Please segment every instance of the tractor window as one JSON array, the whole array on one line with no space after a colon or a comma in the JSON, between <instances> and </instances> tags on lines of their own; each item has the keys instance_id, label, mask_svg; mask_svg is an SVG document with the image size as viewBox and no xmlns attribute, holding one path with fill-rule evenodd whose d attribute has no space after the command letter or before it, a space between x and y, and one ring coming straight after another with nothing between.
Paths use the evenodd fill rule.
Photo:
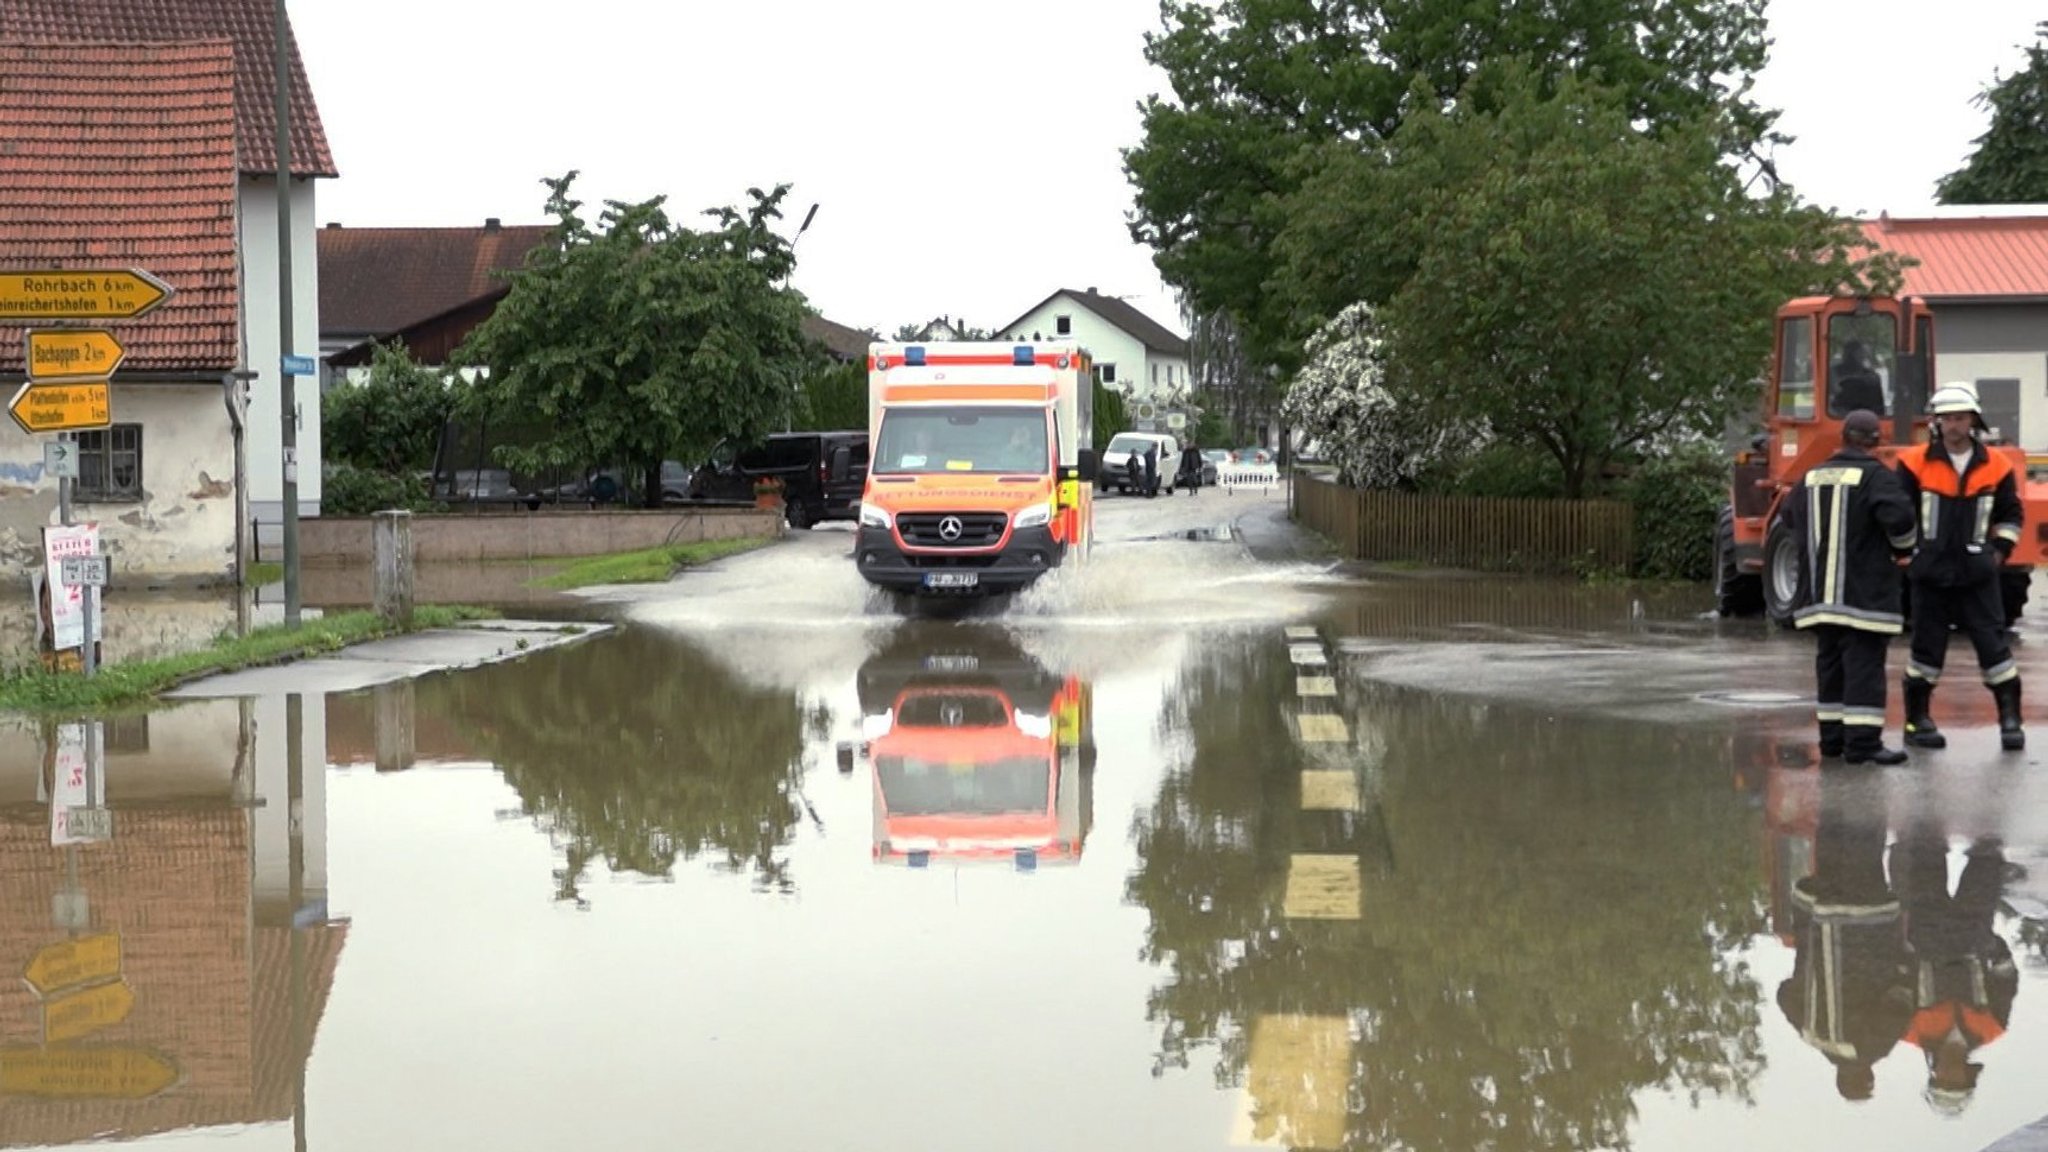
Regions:
<instances>
[{"instance_id":1,"label":"tractor window","mask_svg":"<svg viewBox=\"0 0 2048 1152\"><path fill-rule=\"evenodd\" d=\"M1778 385L1778 415L1787 417L1810 418L1814 415L1815 371L1813 352L1813 321L1809 316L1782 320L1780 338L1781 354Z\"/></svg>"},{"instance_id":2,"label":"tractor window","mask_svg":"<svg viewBox=\"0 0 2048 1152\"><path fill-rule=\"evenodd\" d=\"M1896 378L1896 337L1895 318L1879 313L1867 315L1836 315L1829 320L1829 414L1838 418L1856 409L1865 409L1886 417Z\"/></svg>"}]
</instances>

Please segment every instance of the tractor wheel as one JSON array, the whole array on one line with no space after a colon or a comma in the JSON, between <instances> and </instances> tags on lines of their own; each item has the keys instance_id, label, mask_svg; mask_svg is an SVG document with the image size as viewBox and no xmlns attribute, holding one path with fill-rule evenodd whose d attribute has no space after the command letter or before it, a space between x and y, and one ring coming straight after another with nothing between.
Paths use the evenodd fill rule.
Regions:
<instances>
[{"instance_id":1,"label":"tractor wheel","mask_svg":"<svg viewBox=\"0 0 2048 1152\"><path fill-rule=\"evenodd\" d=\"M1792 627L1792 616L1798 605L1801 581L1801 544L1784 524L1773 524L1766 537L1763 560L1762 589L1766 613L1774 623L1786 628Z\"/></svg>"},{"instance_id":2,"label":"tractor wheel","mask_svg":"<svg viewBox=\"0 0 2048 1152\"><path fill-rule=\"evenodd\" d=\"M1762 581L1759 576L1742 574L1736 564L1733 507L1724 506L1720 512L1715 539L1715 595L1718 614L1723 618L1756 615L1762 608Z\"/></svg>"}]
</instances>

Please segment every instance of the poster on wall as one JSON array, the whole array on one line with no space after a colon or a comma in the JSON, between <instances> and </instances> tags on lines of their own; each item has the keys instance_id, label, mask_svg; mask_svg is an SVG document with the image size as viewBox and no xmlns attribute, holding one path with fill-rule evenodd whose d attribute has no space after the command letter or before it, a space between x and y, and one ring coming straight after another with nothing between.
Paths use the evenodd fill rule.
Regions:
<instances>
[{"instance_id":1,"label":"poster on wall","mask_svg":"<svg viewBox=\"0 0 2048 1152\"><path fill-rule=\"evenodd\" d=\"M65 526L47 526L43 528L45 568L42 577L48 592L49 647L56 652L81 649L83 645L85 595L93 596L93 639L97 642L104 640L103 614L99 610L99 588L67 585L62 580L62 559L99 554L99 532L96 522Z\"/></svg>"}]
</instances>

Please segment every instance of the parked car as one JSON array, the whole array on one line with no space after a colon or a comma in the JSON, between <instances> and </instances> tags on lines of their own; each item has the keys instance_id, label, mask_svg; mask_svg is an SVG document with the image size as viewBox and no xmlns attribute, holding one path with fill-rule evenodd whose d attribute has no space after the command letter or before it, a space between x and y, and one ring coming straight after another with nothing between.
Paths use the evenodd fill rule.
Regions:
<instances>
[{"instance_id":1,"label":"parked car","mask_svg":"<svg viewBox=\"0 0 2048 1152\"><path fill-rule=\"evenodd\" d=\"M803 530L822 520L856 520L869 466L869 436L865 430L777 433L758 444L741 447L728 442L719 444L705 463L695 470L688 488L689 500L752 501L756 485L765 480L780 481L789 526Z\"/></svg>"},{"instance_id":2,"label":"parked car","mask_svg":"<svg viewBox=\"0 0 2048 1152\"><path fill-rule=\"evenodd\" d=\"M1203 486L1212 487L1218 483L1219 467L1231 461L1231 453L1224 449L1207 449L1202 451L1203 461Z\"/></svg>"},{"instance_id":3,"label":"parked car","mask_svg":"<svg viewBox=\"0 0 2048 1152\"><path fill-rule=\"evenodd\" d=\"M613 467L591 470L581 479L540 490L535 496L533 506L544 503L600 505L609 504L640 505L643 495L636 478L620 468ZM678 461L666 460L661 465L662 503L678 503L687 499L692 470Z\"/></svg>"},{"instance_id":4,"label":"parked car","mask_svg":"<svg viewBox=\"0 0 2048 1152\"><path fill-rule=\"evenodd\" d=\"M1133 490L1124 480L1132 453L1145 451L1149 447L1156 447L1159 491L1172 495L1180 450L1177 440L1170 435L1138 432L1121 432L1113 437L1102 454L1096 481L1098 491L1105 491L1114 486L1127 494Z\"/></svg>"}]
</instances>

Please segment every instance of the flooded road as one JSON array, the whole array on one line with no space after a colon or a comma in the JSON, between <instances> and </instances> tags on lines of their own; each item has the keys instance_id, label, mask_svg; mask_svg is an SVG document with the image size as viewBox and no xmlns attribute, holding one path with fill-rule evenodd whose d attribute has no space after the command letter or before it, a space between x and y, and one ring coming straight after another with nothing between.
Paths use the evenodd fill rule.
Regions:
<instances>
[{"instance_id":1,"label":"flooded road","mask_svg":"<svg viewBox=\"0 0 2048 1152\"><path fill-rule=\"evenodd\" d=\"M0 984L0 1148L110 1140L204 1148L989 1148L1982 1149L2048 1113L2048 725L2026 755L2000 755L1988 696L1958 675L1935 705L1953 746L1894 771L1820 771L1811 758L1809 645L1756 623L1704 620L1705 593L1482 580L1412 571L1359 581L1314 560L1259 561L1209 530L1271 505L1202 497L1103 502L1105 542L1089 566L991 616L902 621L869 600L830 527L657 588L612 589L594 598L621 628L550 653L358 692L200 701L104 724L92 758L71 726L0 731L0 963L25 977ZM2024 674L2048 684L2047 631L2018 650Z\"/></svg>"}]
</instances>

